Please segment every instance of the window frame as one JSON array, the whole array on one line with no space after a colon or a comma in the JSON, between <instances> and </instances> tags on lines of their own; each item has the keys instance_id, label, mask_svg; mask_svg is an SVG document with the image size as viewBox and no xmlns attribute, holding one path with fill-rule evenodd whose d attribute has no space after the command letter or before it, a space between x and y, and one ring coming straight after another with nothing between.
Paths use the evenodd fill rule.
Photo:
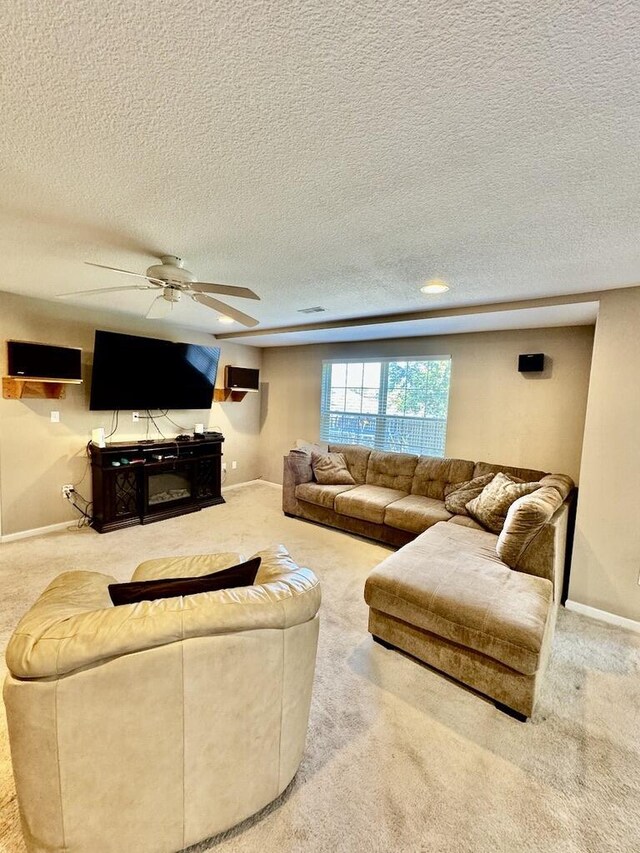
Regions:
<instances>
[{"instance_id":1,"label":"window frame","mask_svg":"<svg viewBox=\"0 0 640 853\"><path fill-rule=\"evenodd\" d=\"M411 449L403 451L418 455L431 455L443 458L445 453L451 385L452 356L448 355L399 355L379 357L372 356L366 357L332 358L322 360L321 378L320 425L320 439L333 443L357 443L364 444L375 450L396 450L385 446L385 437L389 419L419 422L439 422L441 430L439 445L436 449L426 447L423 440L418 450L414 445ZM402 414L391 414L386 411L388 404L388 390L389 364L396 363L422 362L449 362L449 379L445 404L445 418L432 418ZM378 389L378 410L374 413L348 411L345 398L345 409L331 412L331 382L332 366L354 364L380 364L381 368ZM375 428L370 442L365 442L361 436L359 441L350 442L343 437L337 440L330 433L332 429L329 420L332 415L375 419ZM364 380L360 385L361 398L365 387ZM345 377L345 389L350 387Z\"/></svg>"}]
</instances>

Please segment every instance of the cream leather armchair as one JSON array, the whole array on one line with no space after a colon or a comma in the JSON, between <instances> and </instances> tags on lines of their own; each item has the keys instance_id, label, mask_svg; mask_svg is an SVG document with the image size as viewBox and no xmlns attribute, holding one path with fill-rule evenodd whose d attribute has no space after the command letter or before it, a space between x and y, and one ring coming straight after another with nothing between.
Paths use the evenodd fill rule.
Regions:
<instances>
[{"instance_id":1,"label":"cream leather armchair","mask_svg":"<svg viewBox=\"0 0 640 853\"><path fill-rule=\"evenodd\" d=\"M320 586L312 571L297 566L282 546L261 552L262 561L255 586L113 607L106 588L115 579L95 572L69 572L56 577L19 624L7 648L8 675L4 687L13 766L25 838L29 853L68 851L72 853L171 853L225 830L263 808L287 787L301 762L307 728L317 644ZM133 579L204 574L241 561L237 553L149 561L138 568Z\"/></svg>"}]
</instances>

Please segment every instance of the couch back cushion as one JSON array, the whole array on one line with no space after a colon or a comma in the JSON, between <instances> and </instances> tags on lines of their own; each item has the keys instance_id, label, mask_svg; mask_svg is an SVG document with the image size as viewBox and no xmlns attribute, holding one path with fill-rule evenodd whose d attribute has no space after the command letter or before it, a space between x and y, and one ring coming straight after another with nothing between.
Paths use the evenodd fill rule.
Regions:
<instances>
[{"instance_id":1,"label":"couch back cushion","mask_svg":"<svg viewBox=\"0 0 640 853\"><path fill-rule=\"evenodd\" d=\"M458 459L445 459L437 457L420 456L416 467L411 490L412 494L420 495L439 500L444 500L446 486L470 480L473 476L474 462Z\"/></svg>"},{"instance_id":2,"label":"couch back cushion","mask_svg":"<svg viewBox=\"0 0 640 853\"><path fill-rule=\"evenodd\" d=\"M408 454L382 451L372 451L369 457L366 478L366 484L400 490L409 493L411 491L414 474L418 460L417 456Z\"/></svg>"},{"instance_id":3,"label":"couch back cushion","mask_svg":"<svg viewBox=\"0 0 640 853\"><path fill-rule=\"evenodd\" d=\"M356 483L360 485L365 484L366 478L368 461L371 453L371 448L359 445L337 444L330 444L329 451L343 454L345 458L348 469Z\"/></svg>"},{"instance_id":4,"label":"couch back cushion","mask_svg":"<svg viewBox=\"0 0 640 853\"><path fill-rule=\"evenodd\" d=\"M518 478L524 482L533 482L540 481L542 477L546 476L546 472L537 470L483 462L476 462L473 473L473 478L490 473L496 474L500 472L504 473L512 477Z\"/></svg>"}]
</instances>

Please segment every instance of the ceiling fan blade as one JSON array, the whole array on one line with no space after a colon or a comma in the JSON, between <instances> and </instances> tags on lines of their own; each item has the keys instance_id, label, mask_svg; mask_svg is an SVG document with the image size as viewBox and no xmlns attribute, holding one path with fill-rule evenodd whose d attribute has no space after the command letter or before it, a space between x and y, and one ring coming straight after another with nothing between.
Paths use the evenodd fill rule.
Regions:
<instances>
[{"instance_id":1,"label":"ceiling fan blade","mask_svg":"<svg viewBox=\"0 0 640 853\"><path fill-rule=\"evenodd\" d=\"M248 288L221 284L200 282L198 281L189 285L190 290L197 293L215 293L242 298L247 298L256 300L260 300L260 297Z\"/></svg>"},{"instance_id":2,"label":"ceiling fan blade","mask_svg":"<svg viewBox=\"0 0 640 853\"><path fill-rule=\"evenodd\" d=\"M145 279L151 282L155 282L159 285L165 284L158 279L150 278L143 274L139 274L134 272L99 264L85 261L84 264L104 269L111 271L116 271L125 274Z\"/></svg>"},{"instance_id":3,"label":"ceiling fan blade","mask_svg":"<svg viewBox=\"0 0 640 853\"><path fill-rule=\"evenodd\" d=\"M162 319L170 314L173 307L173 303L164 299L163 294L159 294L153 301L148 311L145 315L146 319Z\"/></svg>"},{"instance_id":4,"label":"ceiling fan blade","mask_svg":"<svg viewBox=\"0 0 640 853\"><path fill-rule=\"evenodd\" d=\"M203 294L193 294L192 299L197 302L215 310L224 315L232 318L244 326L251 327L258 325L259 321L240 311L210 296Z\"/></svg>"},{"instance_id":5,"label":"ceiling fan blade","mask_svg":"<svg viewBox=\"0 0 640 853\"><path fill-rule=\"evenodd\" d=\"M76 296L92 295L97 294L115 292L139 290L157 290L157 286L151 284L147 286L141 285L136 285L117 287L112 287L88 290L69 292L57 294L57 298L66 298Z\"/></svg>"}]
</instances>

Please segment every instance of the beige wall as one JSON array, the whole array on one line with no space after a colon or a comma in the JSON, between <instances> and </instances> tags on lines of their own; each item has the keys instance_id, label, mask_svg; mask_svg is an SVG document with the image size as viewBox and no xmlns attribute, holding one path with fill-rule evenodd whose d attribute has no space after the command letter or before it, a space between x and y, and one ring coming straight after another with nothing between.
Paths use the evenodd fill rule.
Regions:
<instances>
[{"instance_id":1,"label":"beige wall","mask_svg":"<svg viewBox=\"0 0 640 853\"><path fill-rule=\"evenodd\" d=\"M593 327L563 328L468 334L438 337L265 349L263 360L261 471L266 480L282 482L282 456L297 438L318 439L322 359L326 358L392 356L428 354L453 356L446 452L448 456L495 462L565 473L578 479L593 337ZM526 352L545 352L550 365L542 375L517 373L517 355Z\"/></svg>"},{"instance_id":2,"label":"beige wall","mask_svg":"<svg viewBox=\"0 0 640 853\"><path fill-rule=\"evenodd\" d=\"M624 617L640 621L640 492L638 485L640 464L640 288L610 292L602 297L596 328L581 472L581 479L569 596L571 600Z\"/></svg>"},{"instance_id":3,"label":"beige wall","mask_svg":"<svg viewBox=\"0 0 640 853\"><path fill-rule=\"evenodd\" d=\"M45 526L78 517L60 495L62 483L81 483L78 491L90 498L91 480L84 449L94 427L110 425L111 413L90 412L88 406L93 340L96 328L217 346L211 335L184 328L174 327L121 314L93 311L0 292L0 374L7 374L5 340L10 338L82 347L84 385L68 386L66 399L52 401L35 399L15 400L0 399L0 494L3 535ZM168 414L191 433L196 422L205 422L205 427L219 427L225 436L224 452L228 467L227 485L259 477L259 394L248 394L241 403L213 404L210 412L173 411ZM217 384L222 385L225 363L257 368L261 367L261 349L220 342L222 352ZM146 422L132 423L130 412L121 412L119 430L112 440L145 438ZM167 420L159 419L158 423L164 434L171 437L182 431ZM60 411L60 423L50 423L50 410ZM151 425L149 437L159 437ZM237 470L231 470L231 460L238 462Z\"/></svg>"},{"instance_id":4,"label":"beige wall","mask_svg":"<svg viewBox=\"0 0 640 853\"><path fill-rule=\"evenodd\" d=\"M204 412L171 412L173 418L188 429L201 420L225 433L225 459L239 462L236 472L229 468L228 485L258 477L281 482L282 456L298 437L318 439L321 359L427 354L452 355L452 377L446 455L566 472L581 482L570 592L571 600L640 621L640 526L640 497L634 481L640 468L640 287L608 293L602 298L594 344L592 327L495 332L402 340L265 349L221 343L220 385L225 363L261 368L262 394L248 395L242 403L214 404L207 418ZM90 497L90 478L84 453L92 427L109 426L110 414L88 412L89 381L80 387L68 386L66 400L0 400L0 497L3 535L78 518L59 494L62 483L81 481L80 491ZM90 379L91 352L95 327L211 345L210 335L112 313L96 312L0 292L0 374L6 374L6 338L17 338L83 347L84 378ZM518 353L544 351L552 363L542 376L520 376L515 366ZM147 424L132 424L129 413L123 413L117 440L143 438ZM179 429L164 419L160 427L172 437ZM52 408L61 411L61 423L49 423Z\"/></svg>"}]
</instances>

